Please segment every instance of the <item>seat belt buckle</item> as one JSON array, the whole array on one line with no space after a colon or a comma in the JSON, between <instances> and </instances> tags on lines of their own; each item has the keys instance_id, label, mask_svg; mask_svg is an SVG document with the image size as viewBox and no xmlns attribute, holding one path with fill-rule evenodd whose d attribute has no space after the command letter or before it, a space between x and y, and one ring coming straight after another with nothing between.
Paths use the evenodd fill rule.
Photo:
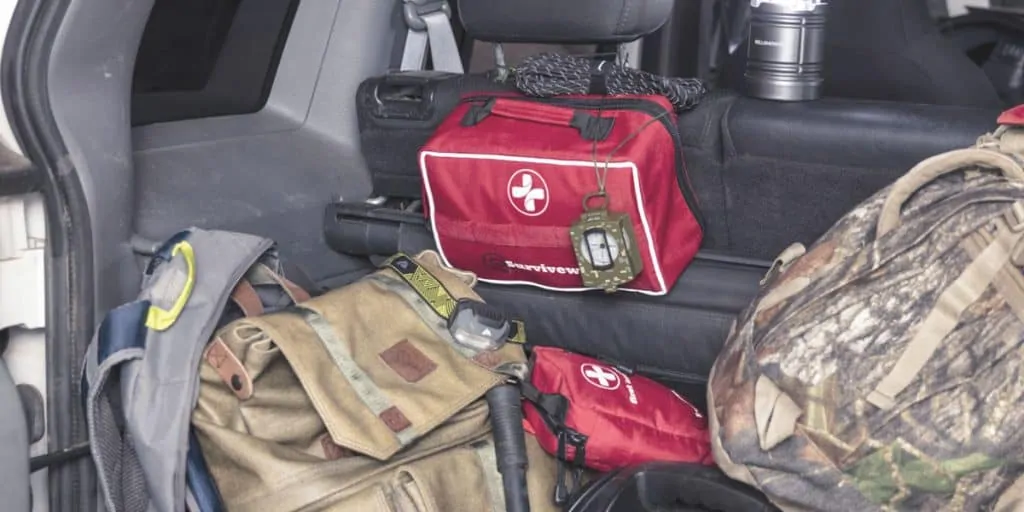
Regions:
<instances>
[{"instance_id":1,"label":"seat belt buckle","mask_svg":"<svg viewBox=\"0 0 1024 512\"><path fill-rule=\"evenodd\" d=\"M403 17L405 22L410 29L417 31L427 31L427 25L423 17L435 13L440 12L450 19L452 15L452 11L450 5L447 0L403 0Z\"/></svg>"}]
</instances>

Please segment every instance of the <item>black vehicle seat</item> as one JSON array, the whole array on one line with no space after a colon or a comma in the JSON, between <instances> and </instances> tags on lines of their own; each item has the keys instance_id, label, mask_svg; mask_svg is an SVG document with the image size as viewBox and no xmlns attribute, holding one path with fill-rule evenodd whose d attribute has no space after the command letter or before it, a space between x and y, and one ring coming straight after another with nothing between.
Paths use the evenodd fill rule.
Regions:
<instances>
[{"instance_id":1,"label":"black vehicle seat","mask_svg":"<svg viewBox=\"0 0 1024 512\"><path fill-rule=\"evenodd\" d=\"M943 152L972 145L980 135L993 130L1000 108L945 106L831 98L814 101L788 103L760 100L718 90L692 111L679 116L679 126L689 171L708 221L703 249L731 255L770 260L792 242L811 244L847 212L924 159Z\"/></svg>"},{"instance_id":2,"label":"black vehicle seat","mask_svg":"<svg viewBox=\"0 0 1024 512\"><path fill-rule=\"evenodd\" d=\"M1001 106L1002 102L984 71L942 34L928 11L927 0L831 0L826 37L825 97L867 99L939 105L974 106ZM726 71L726 83L730 88L741 90L746 59L746 42L729 60Z\"/></svg>"},{"instance_id":3,"label":"black vehicle seat","mask_svg":"<svg viewBox=\"0 0 1024 512\"><path fill-rule=\"evenodd\" d=\"M511 1L503 0L459 0L457 9L464 29L471 38L478 41L504 43L583 44L605 44L630 42L652 33L665 23L672 10L674 0L598 0L576 1L526 0Z\"/></svg>"}]
</instances>

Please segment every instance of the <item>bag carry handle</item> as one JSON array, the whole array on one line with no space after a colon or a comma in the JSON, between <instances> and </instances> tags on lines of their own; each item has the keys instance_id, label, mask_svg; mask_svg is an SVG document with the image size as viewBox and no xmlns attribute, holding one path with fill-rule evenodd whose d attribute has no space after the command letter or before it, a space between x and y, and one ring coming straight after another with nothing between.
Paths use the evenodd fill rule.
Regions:
<instances>
[{"instance_id":1,"label":"bag carry handle","mask_svg":"<svg viewBox=\"0 0 1024 512\"><path fill-rule=\"evenodd\" d=\"M944 175L959 171L967 167L985 167L997 169L1008 179L1024 181L1024 168L1008 155L987 149L971 148L947 152L924 160L895 182L881 210L875 237L880 238L899 226L902 209L906 201L917 191L934 180Z\"/></svg>"},{"instance_id":2,"label":"bag carry handle","mask_svg":"<svg viewBox=\"0 0 1024 512\"><path fill-rule=\"evenodd\" d=\"M462 126L475 126L491 115L528 122L546 124L555 126L576 128L584 139L589 141L598 140L605 140L609 135L614 125L614 117L599 117L585 111L533 102L526 100L514 100L506 98L490 98L485 103L473 105L462 118Z\"/></svg>"}]
</instances>

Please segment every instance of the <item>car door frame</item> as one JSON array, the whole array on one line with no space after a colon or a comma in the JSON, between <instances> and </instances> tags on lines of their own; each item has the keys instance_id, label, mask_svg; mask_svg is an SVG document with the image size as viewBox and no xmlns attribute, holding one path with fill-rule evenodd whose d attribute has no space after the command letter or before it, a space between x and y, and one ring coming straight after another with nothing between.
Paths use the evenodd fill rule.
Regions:
<instances>
[{"instance_id":1,"label":"car door frame","mask_svg":"<svg viewBox=\"0 0 1024 512\"><path fill-rule=\"evenodd\" d=\"M88 450L84 410L81 406L80 359L74 356L84 350L93 329L92 301L94 296L92 240L88 208L80 177L61 136L50 105L47 88L51 49L71 0L18 0L7 25L0 60L0 96L12 141L25 164L0 176L0 191L5 195L41 194L46 222L45 285L46 453L29 461L32 469L47 468L45 501L51 511L91 511L96 509L95 500L88 497L95 491L94 470Z\"/></svg>"}]
</instances>

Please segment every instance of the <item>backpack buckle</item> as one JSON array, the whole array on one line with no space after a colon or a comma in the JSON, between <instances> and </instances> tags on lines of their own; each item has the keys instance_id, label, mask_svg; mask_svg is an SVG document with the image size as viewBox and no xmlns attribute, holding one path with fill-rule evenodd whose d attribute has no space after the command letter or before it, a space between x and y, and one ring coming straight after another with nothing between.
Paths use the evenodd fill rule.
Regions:
<instances>
[{"instance_id":1,"label":"backpack buckle","mask_svg":"<svg viewBox=\"0 0 1024 512\"><path fill-rule=\"evenodd\" d=\"M564 426L556 430L557 442L557 454L558 464L554 500L556 505L562 506L568 503L571 497L575 495L581 488L585 457L585 449L588 437L568 427ZM568 461L568 446L572 446L574 450L572 461ZM567 478L567 474L570 464L571 468L570 478Z\"/></svg>"}]
</instances>

